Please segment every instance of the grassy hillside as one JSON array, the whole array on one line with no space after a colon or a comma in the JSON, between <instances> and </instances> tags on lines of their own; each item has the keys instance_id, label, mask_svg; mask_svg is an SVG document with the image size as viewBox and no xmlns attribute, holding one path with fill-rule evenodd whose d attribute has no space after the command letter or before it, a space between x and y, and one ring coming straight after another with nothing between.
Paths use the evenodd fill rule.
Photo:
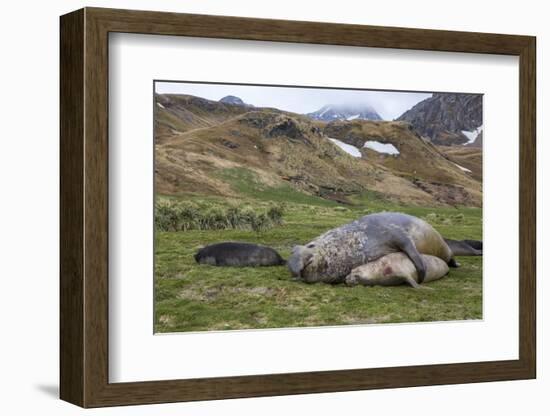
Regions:
<instances>
[{"instance_id":1,"label":"grassy hillside","mask_svg":"<svg viewBox=\"0 0 550 416\"><path fill-rule=\"evenodd\" d=\"M176 135L156 146L156 174L155 179L158 193L175 195L194 192L213 195L238 196L239 192L231 188L227 178L237 174L256 182L258 187L291 188L307 195L314 195L345 202L348 196L369 190L385 192L390 199L421 203L432 198L412 183L384 169L374 167L364 160L354 158L342 151L319 132L309 121L264 110L245 114L213 127L197 129Z\"/></svg>"}]
</instances>

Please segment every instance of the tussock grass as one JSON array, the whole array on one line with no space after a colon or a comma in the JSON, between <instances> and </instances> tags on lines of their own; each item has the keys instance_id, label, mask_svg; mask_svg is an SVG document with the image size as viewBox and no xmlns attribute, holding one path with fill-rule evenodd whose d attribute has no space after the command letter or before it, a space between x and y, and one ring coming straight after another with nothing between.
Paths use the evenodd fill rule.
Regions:
<instances>
[{"instance_id":1,"label":"tussock grass","mask_svg":"<svg viewBox=\"0 0 550 416\"><path fill-rule=\"evenodd\" d=\"M155 207L155 226L157 231L175 231L208 230L248 229L257 232L264 231L282 224L284 208L280 205L273 205L264 210L253 209L252 207L228 206L219 205L204 201L200 203L186 202L175 202L169 199L159 201Z\"/></svg>"}]
</instances>

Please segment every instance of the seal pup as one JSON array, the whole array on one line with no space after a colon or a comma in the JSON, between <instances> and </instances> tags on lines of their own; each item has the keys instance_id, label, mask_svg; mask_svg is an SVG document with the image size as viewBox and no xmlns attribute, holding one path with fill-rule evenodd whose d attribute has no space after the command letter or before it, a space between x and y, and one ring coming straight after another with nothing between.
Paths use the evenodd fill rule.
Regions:
<instances>
[{"instance_id":1,"label":"seal pup","mask_svg":"<svg viewBox=\"0 0 550 416\"><path fill-rule=\"evenodd\" d=\"M427 222L416 217L401 213L385 212L367 215L357 220L328 231L304 246L295 246L287 263L292 274L296 279L311 283L315 282L340 283L354 268L376 260L390 253L403 252L408 256L415 266L418 273L418 282L422 283L427 271L420 253L432 255L438 257L454 268L456 264L452 256L452 252L439 233Z\"/></svg>"},{"instance_id":2,"label":"seal pup","mask_svg":"<svg viewBox=\"0 0 550 416\"><path fill-rule=\"evenodd\" d=\"M482 242L477 240L454 240L444 238L445 241L451 250L454 256L482 256Z\"/></svg>"},{"instance_id":3,"label":"seal pup","mask_svg":"<svg viewBox=\"0 0 550 416\"><path fill-rule=\"evenodd\" d=\"M194 256L197 263L218 266L238 266L242 267L251 266L268 266L283 265L287 263L274 249L264 246L250 243L236 242L223 242L206 246L200 249Z\"/></svg>"},{"instance_id":4,"label":"seal pup","mask_svg":"<svg viewBox=\"0 0 550 416\"><path fill-rule=\"evenodd\" d=\"M345 283L350 286L361 284L365 286L391 286L400 285L406 283L416 289L424 287L418 284L419 279L416 267L406 254L402 253L391 253L377 260L355 268L351 272L345 279ZM426 268L426 272L424 282L428 282L437 280L448 274L449 270L447 263L438 257L427 255L421 255Z\"/></svg>"}]
</instances>

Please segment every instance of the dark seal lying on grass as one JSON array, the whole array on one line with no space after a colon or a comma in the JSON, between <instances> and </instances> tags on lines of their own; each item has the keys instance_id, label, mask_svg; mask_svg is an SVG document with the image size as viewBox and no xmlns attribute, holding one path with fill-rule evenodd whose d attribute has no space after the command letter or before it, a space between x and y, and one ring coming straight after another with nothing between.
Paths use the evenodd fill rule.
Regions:
<instances>
[{"instance_id":1,"label":"dark seal lying on grass","mask_svg":"<svg viewBox=\"0 0 550 416\"><path fill-rule=\"evenodd\" d=\"M216 266L238 266L242 267L251 266L268 266L283 265L287 263L274 249L264 246L255 244L238 242L221 242L223 243L212 244L200 249L194 256L197 263L206 264Z\"/></svg>"},{"instance_id":2,"label":"dark seal lying on grass","mask_svg":"<svg viewBox=\"0 0 550 416\"><path fill-rule=\"evenodd\" d=\"M385 212L367 215L357 220L329 231L304 246L295 246L288 262L289 269L297 279L310 283L314 282L337 283L343 282L346 276L355 268L376 260L391 253L402 252L406 254L414 264L418 274L418 282L422 283L426 274L426 267L420 253L438 257L451 267L456 267L451 250L442 237L430 224L416 217L405 214Z\"/></svg>"}]
</instances>

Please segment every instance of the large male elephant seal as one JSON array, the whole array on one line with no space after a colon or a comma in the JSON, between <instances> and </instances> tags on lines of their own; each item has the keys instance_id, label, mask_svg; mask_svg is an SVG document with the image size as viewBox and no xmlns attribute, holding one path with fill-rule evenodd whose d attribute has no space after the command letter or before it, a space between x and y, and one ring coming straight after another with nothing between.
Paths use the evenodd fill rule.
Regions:
<instances>
[{"instance_id":1,"label":"large male elephant seal","mask_svg":"<svg viewBox=\"0 0 550 416\"><path fill-rule=\"evenodd\" d=\"M310 283L314 282L339 283L355 268L376 260L388 254L398 252L404 252L413 262L418 273L419 284L425 279L426 268L420 253L432 255L440 258L451 266L455 265L451 250L440 235L430 224L416 217L401 213L387 212L367 215L357 220L329 231L320 236L304 246L295 246L291 256L288 261L288 265L291 272L297 279Z\"/></svg>"},{"instance_id":2,"label":"large male elephant seal","mask_svg":"<svg viewBox=\"0 0 550 416\"><path fill-rule=\"evenodd\" d=\"M360 284L366 286L373 286L377 285L386 286L393 286L407 283L415 288L420 288L417 269L407 255L403 253L391 253L377 260L355 268L351 272L345 279L345 283L350 286ZM426 272L424 282L433 281L439 279L448 274L449 270L447 263L438 257L427 255L421 255L423 261L426 268Z\"/></svg>"},{"instance_id":3,"label":"large male elephant seal","mask_svg":"<svg viewBox=\"0 0 550 416\"><path fill-rule=\"evenodd\" d=\"M197 263L213 265L214 266L266 266L283 265L287 263L274 249L264 246L255 244L238 242L223 242L204 247L197 252L194 257Z\"/></svg>"}]
</instances>

